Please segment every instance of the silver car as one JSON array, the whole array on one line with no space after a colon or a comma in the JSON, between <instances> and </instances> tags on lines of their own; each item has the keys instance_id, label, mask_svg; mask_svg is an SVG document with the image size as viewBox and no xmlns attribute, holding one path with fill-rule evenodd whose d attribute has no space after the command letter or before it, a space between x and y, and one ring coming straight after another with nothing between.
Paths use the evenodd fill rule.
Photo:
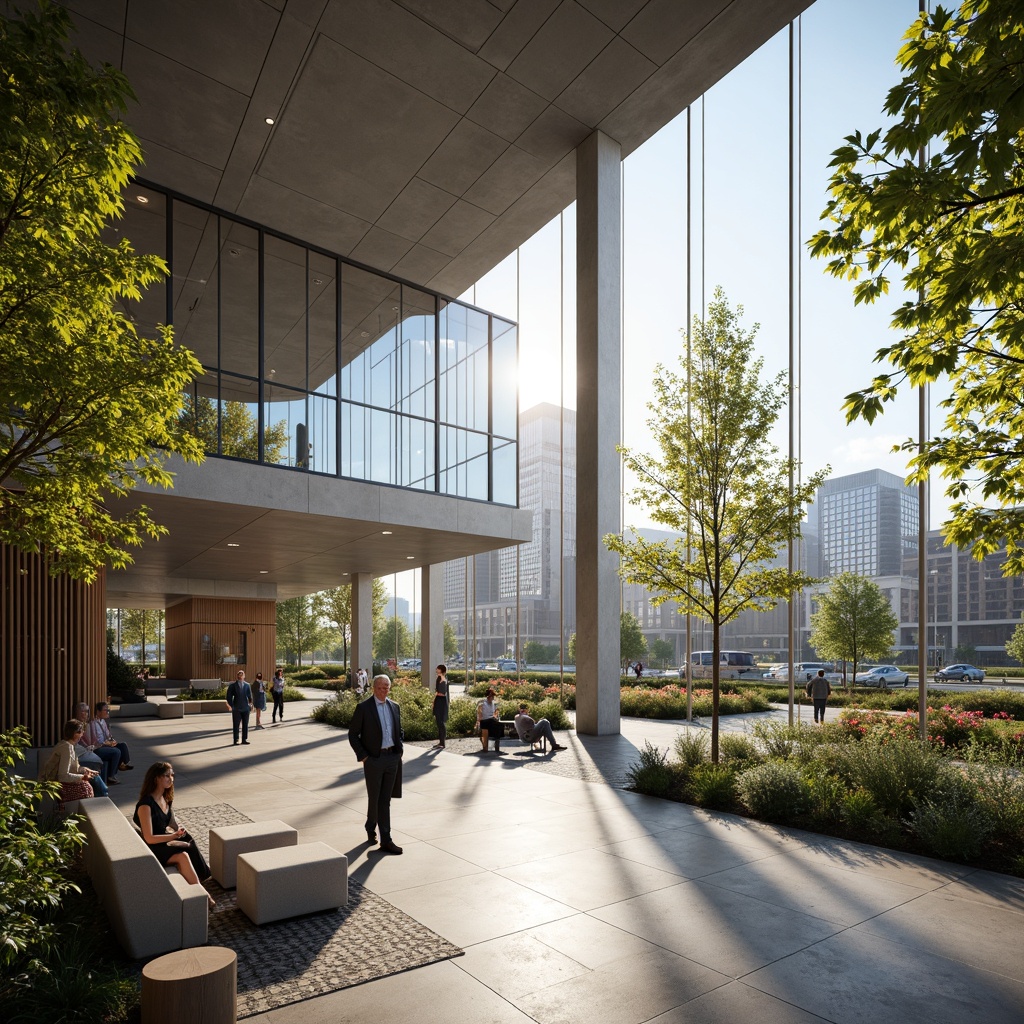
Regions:
<instances>
[{"instance_id":1,"label":"silver car","mask_svg":"<svg viewBox=\"0 0 1024 1024\"><path fill-rule=\"evenodd\" d=\"M856 674L855 682L860 685L877 686L881 688L886 688L893 685L900 685L907 686L909 678L909 673L892 665L880 665Z\"/></svg>"},{"instance_id":2,"label":"silver car","mask_svg":"<svg viewBox=\"0 0 1024 1024\"><path fill-rule=\"evenodd\" d=\"M960 663L941 668L935 674L936 681L959 680L966 682L982 682L985 677L985 671L970 664Z\"/></svg>"}]
</instances>

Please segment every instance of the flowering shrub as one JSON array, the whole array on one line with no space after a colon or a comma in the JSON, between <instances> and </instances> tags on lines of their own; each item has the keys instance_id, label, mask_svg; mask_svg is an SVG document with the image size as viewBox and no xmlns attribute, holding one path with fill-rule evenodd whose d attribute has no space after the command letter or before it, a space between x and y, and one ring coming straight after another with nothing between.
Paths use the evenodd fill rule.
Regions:
<instances>
[{"instance_id":1,"label":"flowering shrub","mask_svg":"<svg viewBox=\"0 0 1024 1024\"><path fill-rule=\"evenodd\" d=\"M933 746L940 749L957 749L967 745L973 735L985 730L987 726L981 710L960 710L947 704L939 708L929 708L927 718L927 736ZM900 715L876 711L842 711L840 718L841 725L854 736L871 736L879 739L914 738L919 735L919 714L915 711L907 711Z\"/></svg>"}]
</instances>

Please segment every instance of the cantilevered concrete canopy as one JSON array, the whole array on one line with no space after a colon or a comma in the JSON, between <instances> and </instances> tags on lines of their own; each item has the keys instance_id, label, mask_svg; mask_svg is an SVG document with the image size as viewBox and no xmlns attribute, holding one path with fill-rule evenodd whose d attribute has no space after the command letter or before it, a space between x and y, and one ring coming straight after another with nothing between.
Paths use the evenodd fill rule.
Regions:
<instances>
[{"instance_id":1,"label":"cantilevered concrete canopy","mask_svg":"<svg viewBox=\"0 0 1024 1024\"><path fill-rule=\"evenodd\" d=\"M78 26L77 44L87 55L124 69L140 102L127 115L145 148L143 176L186 195L451 296L460 294L575 199L575 148L597 128L617 142L627 156L810 4L811 0L173 0L68 0Z\"/></svg>"},{"instance_id":2,"label":"cantilevered concrete canopy","mask_svg":"<svg viewBox=\"0 0 1024 1024\"><path fill-rule=\"evenodd\" d=\"M90 57L124 69L139 100L126 117L144 145L145 179L445 295L459 295L576 198L576 147L598 130L628 155L805 8L808 0L177 0L67 0L77 26L76 44ZM108 576L108 604L160 605L198 587L240 585L282 598L336 584L344 572L383 575L529 539L529 514L472 502L209 459L202 468L184 467L174 491L144 496L172 536L142 548L131 571Z\"/></svg>"}]
</instances>

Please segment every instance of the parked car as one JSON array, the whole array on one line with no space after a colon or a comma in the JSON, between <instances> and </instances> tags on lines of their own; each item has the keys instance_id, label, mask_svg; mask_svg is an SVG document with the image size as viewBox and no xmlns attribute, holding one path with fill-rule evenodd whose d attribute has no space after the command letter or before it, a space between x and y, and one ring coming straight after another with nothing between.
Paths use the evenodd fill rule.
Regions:
<instances>
[{"instance_id":1,"label":"parked car","mask_svg":"<svg viewBox=\"0 0 1024 1024\"><path fill-rule=\"evenodd\" d=\"M877 686L882 689L894 685L900 685L907 686L909 679L909 673L892 665L879 665L857 674L854 681L860 685Z\"/></svg>"},{"instance_id":2,"label":"parked car","mask_svg":"<svg viewBox=\"0 0 1024 1024\"><path fill-rule=\"evenodd\" d=\"M985 678L985 671L970 664L961 663L947 666L936 671L935 676L936 681L959 680L966 682L982 682Z\"/></svg>"},{"instance_id":3,"label":"parked car","mask_svg":"<svg viewBox=\"0 0 1024 1024\"><path fill-rule=\"evenodd\" d=\"M498 659L496 663L496 668L500 671L511 671L513 672L517 670L517 662L513 659Z\"/></svg>"},{"instance_id":4,"label":"parked car","mask_svg":"<svg viewBox=\"0 0 1024 1024\"><path fill-rule=\"evenodd\" d=\"M794 664L794 681L799 684L805 683L817 674L819 670L825 670L825 677L831 684L842 683L842 673L835 672L830 664L825 663L811 662L799 662ZM783 664L776 669L774 679L778 682L788 682L788 664Z\"/></svg>"}]
</instances>

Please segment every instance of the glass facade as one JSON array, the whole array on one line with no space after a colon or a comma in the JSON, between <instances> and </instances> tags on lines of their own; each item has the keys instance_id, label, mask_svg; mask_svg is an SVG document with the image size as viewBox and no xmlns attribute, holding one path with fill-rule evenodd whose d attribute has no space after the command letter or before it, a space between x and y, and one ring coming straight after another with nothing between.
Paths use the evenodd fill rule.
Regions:
<instances>
[{"instance_id":1,"label":"glass facade","mask_svg":"<svg viewBox=\"0 0 1024 1024\"><path fill-rule=\"evenodd\" d=\"M125 214L110 238L129 237L138 251L159 254L171 269L164 288L154 287L124 308L142 330L154 331L160 323L172 324L177 342L194 351L204 370L183 398L181 427L201 438L208 455L515 506L518 498L518 330L511 321L375 272L194 202L137 182L126 191Z\"/></svg>"}]
</instances>

